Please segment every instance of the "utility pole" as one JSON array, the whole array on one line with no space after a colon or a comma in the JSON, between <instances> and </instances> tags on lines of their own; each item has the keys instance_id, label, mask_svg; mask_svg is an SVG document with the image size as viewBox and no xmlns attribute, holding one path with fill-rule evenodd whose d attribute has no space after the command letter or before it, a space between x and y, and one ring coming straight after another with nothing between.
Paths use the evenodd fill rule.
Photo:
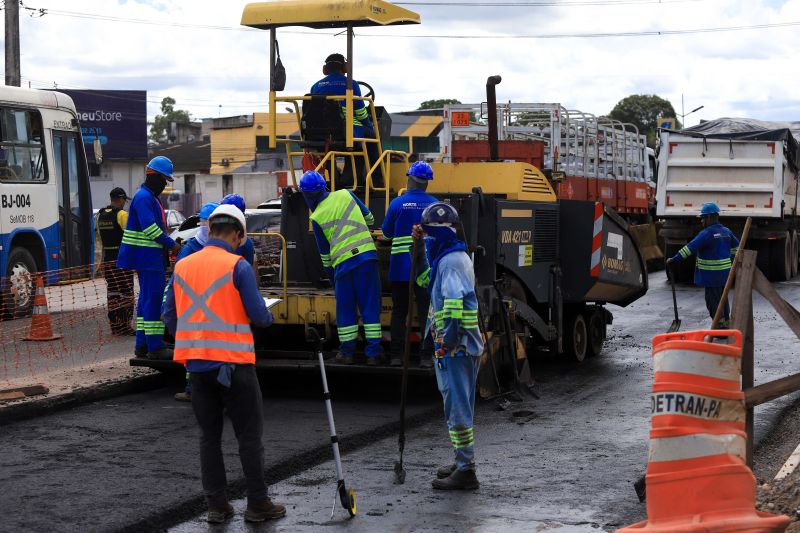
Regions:
<instances>
[{"instance_id":1,"label":"utility pole","mask_svg":"<svg viewBox=\"0 0 800 533\"><path fill-rule=\"evenodd\" d=\"M5 14L5 84L8 86L15 86L19 87L21 84L20 61L19 20L19 0L7 0L4 2Z\"/></svg>"}]
</instances>

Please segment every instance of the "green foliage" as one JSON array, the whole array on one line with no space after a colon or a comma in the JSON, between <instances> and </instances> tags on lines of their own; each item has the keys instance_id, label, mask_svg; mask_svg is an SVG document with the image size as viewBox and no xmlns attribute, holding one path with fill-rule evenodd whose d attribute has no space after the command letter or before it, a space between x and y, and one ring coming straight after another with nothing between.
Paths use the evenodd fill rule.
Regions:
<instances>
[{"instance_id":1,"label":"green foliage","mask_svg":"<svg viewBox=\"0 0 800 533\"><path fill-rule=\"evenodd\" d=\"M187 123L191 122L191 117L190 113L184 110L175 110L176 99L168 96L162 99L161 106L161 114L156 115L150 129L150 139L156 142L161 142L166 140L168 130L170 122L183 123Z\"/></svg>"},{"instance_id":2,"label":"green foliage","mask_svg":"<svg viewBox=\"0 0 800 533\"><path fill-rule=\"evenodd\" d=\"M460 100L454 99L434 99L432 100L428 100L421 103L418 109L419 110L441 109L446 105L457 104L461 104Z\"/></svg>"},{"instance_id":3,"label":"green foliage","mask_svg":"<svg viewBox=\"0 0 800 533\"><path fill-rule=\"evenodd\" d=\"M612 119L636 125L639 129L639 133L647 135L647 145L654 147L657 125L657 118L662 117L673 117L677 116L672 104L667 100L655 95L630 95L620 100L608 115Z\"/></svg>"}]
</instances>

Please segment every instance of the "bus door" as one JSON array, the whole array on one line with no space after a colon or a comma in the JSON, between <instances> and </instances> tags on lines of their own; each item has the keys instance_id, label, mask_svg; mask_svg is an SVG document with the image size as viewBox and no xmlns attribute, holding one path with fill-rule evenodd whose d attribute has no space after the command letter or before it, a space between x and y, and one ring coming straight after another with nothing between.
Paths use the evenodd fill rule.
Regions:
<instances>
[{"instance_id":1,"label":"bus door","mask_svg":"<svg viewBox=\"0 0 800 533\"><path fill-rule=\"evenodd\" d=\"M60 269L91 264L91 250L93 243L91 239L91 226L88 180L80 138L77 133L53 130L53 155L59 206L60 256Z\"/></svg>"}]
</instances>

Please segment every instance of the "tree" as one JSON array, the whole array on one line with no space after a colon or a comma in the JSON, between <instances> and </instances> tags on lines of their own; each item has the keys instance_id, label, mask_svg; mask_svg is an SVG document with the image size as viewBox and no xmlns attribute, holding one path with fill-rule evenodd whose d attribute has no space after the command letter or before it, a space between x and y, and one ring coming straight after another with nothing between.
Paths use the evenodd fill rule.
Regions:
<instances>
[{"instance_id":1,"label":"tree","mask_svg":"<svg viewBox=\"0 0 800 533\"><path fill-rule=\"evenodd\" d=\"M191 117L190 113L184 110L175 110L176 99L168 96L162 99L161 106L161 114L156 115L150 129L150 139L156 142L160 142L165 140L172 122L183 124L191 122Z\"/></svg>"},{"instance_id":2,"label":"tree","mask_svg":"<svg viewBox=\"0 0 800 533\"><path fill-rule=\"evenodd\" d=\"M657 126L657 119L661 117L676 117L676 113L671 103L667 100L655 95L630 95L619 101L609 114L609 118L626 123L637 125L640 134L646 135L648 145L652 147L655 145L655 138Z\"/></svg>"},{"instance_id":3,"label":"tree","mask_svg":"<svg viewBox=\"0 0 800 533\"><path fill-rule=\"evenodd\" d=\"M442 109L445 105L457 104L461 104L460 100L454 99L435 99L433 100L428 100L421 103L418 109L419 110Z\"/></svg>"}]
</instances>

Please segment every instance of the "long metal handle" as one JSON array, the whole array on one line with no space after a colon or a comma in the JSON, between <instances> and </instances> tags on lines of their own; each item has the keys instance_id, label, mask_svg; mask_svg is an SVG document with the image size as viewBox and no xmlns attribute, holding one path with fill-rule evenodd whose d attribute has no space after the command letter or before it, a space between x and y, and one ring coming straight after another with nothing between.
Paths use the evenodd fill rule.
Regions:
<instances>
[{"instance_id":1,"label":"long metal handle","mask_svg":"<svg viewBox=\"0 0 800 533\"><path fill-rule=\"evenodd\" d=\"M675 286L674 273L670 274L670 267L668 264L666 269L668 278L670 279L672 295L675 321L677 322L679 319L677 304L676 295L676 290Z\"/></svg>"}]
</instances>

